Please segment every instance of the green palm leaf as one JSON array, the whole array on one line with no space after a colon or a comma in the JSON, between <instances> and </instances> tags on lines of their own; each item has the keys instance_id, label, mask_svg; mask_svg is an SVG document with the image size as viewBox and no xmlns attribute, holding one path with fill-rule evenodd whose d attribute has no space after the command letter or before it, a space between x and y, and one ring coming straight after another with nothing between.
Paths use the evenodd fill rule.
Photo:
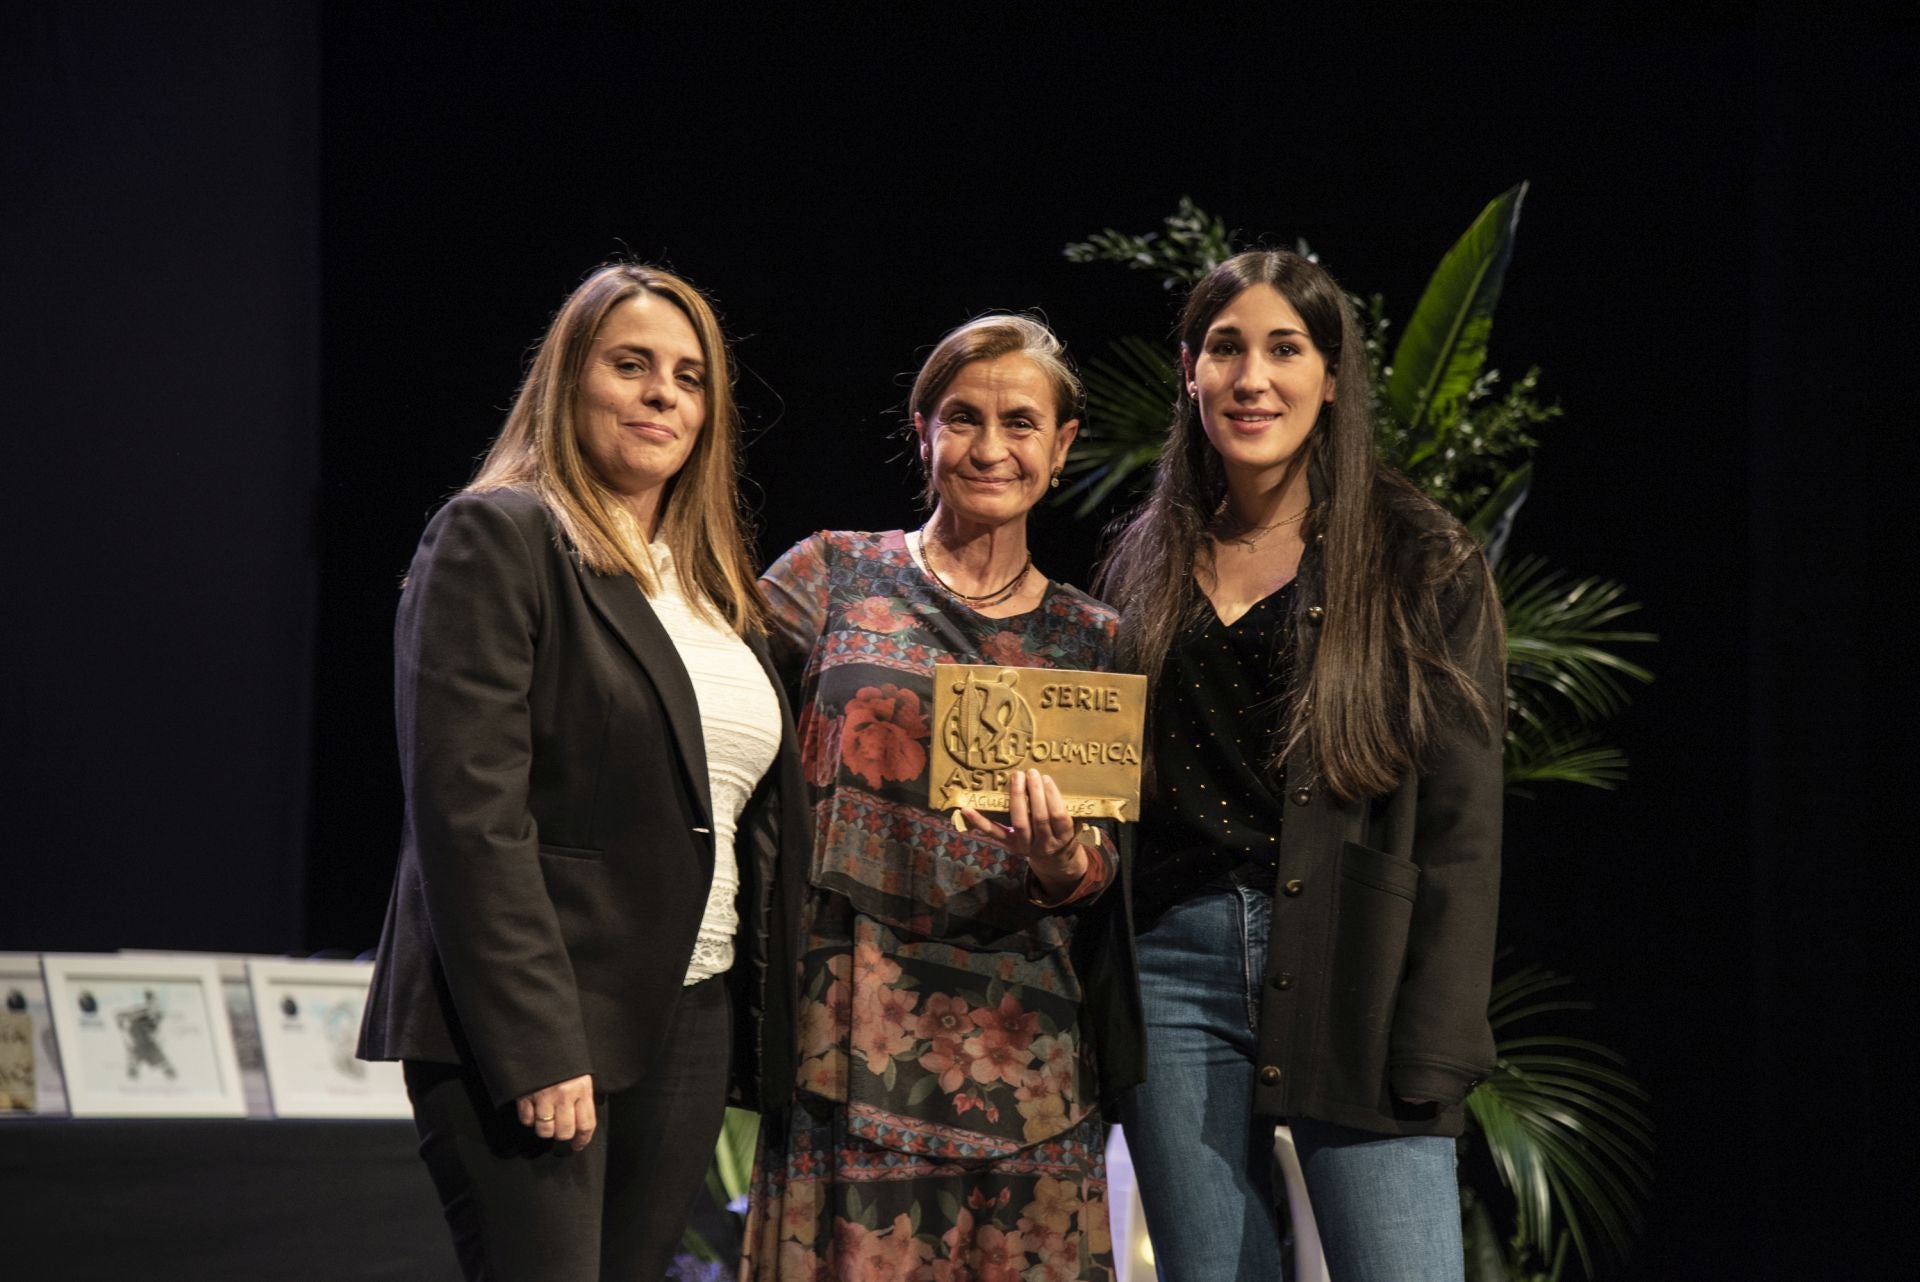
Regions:
<instances>
[{"instance_id":1,"label":"green palm leaf","mask_svg":"<svg viewBox=\"0 0 1920 1282\"><path fill-rule=\"evenodd\" d=\"M1608 646L1655 641L1653 633L1618 629L1611 625L1640 607L1623 599L1625 589L1620 583L1595 577L1575 578L1550 570L1542 559L1529 556L1496 571L1507 627L1509 701L1516 721L1529 722L1542 729L1553 719L1546 705L1553 701L1570 708L1582 725L1600 721L1617 713L1627 701L1627 682L1650 682L1653 673L1613 652Z\"/></svg>"},{"instance_id":2,"label":"green palm leaf","mask_svg":"<svg viewBox=\"0 0 1920 1282\"><path fill-rule=\"evenodd\" d=\"M1530 492L1533 470L1531 461L1518 465L1502 479L1492 495L1465 523L1469 531L1484 549L1489 563L1497 568L1502 562L1506 545L1519 511Z\"/></svg>"},{"instance_id":3,"label":"green palm leaf","mask_svg":"<svg viewBox=\"0 0 1920 1282\"><path fill-rule=\"evenodd\" d=\"M717 1208L732 1209L748 1194L760 1123L759 1114L728 1106L707 1174L707 1193ZM722 1261L722 1251L690 1224L683 1232L682 1248L697 1259L709 1262Z\"/></svg>"},{"instance_id":4,"label":"green palm leaf","mask_svg":"<svg viewBox=\"0 0 1920 1282\"><path fill-rule=\"evenodd\" d=\"M761 1117L754 1112L728 1107L725 1113L722 1131L717 1141L713 1167L710 1173L710 1189L723 1204L737 1200L748 1192ZM711 1188L716 1179L719 1187Z\"/></svg>"},{"instance_id":5,"label":"green palm leaf","mask_svg":"<svg viewBox=\"0 0 1920 1282\"><path fill-rule=\"evenodd\" d=\"M1414 435L1426 434L1406 463L1414 467L1439 447L1460 406L1474 388L1484 366L1493 313L1511 256L1516 226L1527 184L1523 182L1493 200L1443 258L1402 333L1391 363L1386 398L1393 414Z\"/></svg>"},{"instance_id":6,"label":"green palm leaf","mask_svg":"<svg viewBox=\"0 0 1920 1282\"><path fill-rule=\"evenodd\" d=\"M1504 756L1504 778L1508 791L1519 796L1531 796L1530 785L1546 782L1567 782L1610 790L1626 779L1627 761L1624 753L1601 742L1597 734L1586 731L1564 733L1544 724L1516 718L1508 726Z\"/></svg>"},{"instance_id":7,"label":"green palm leaf","mask_svg":"<svg viewBox=\"0 0 1920 1282\"><path fill-rule=\"evenodd\" d=\"M1623 585L1599 578L1573 578L1550 569L1541 557L1525 557L1500 564L1494 573L1507 623L1507 745L1504 770L1508 790L1523 796L1533 783L1577 783L1608 790L1626 779L1626 754L1604 743L1589 727L1614 715L1624 706L1629 681L1651 681L1654 675L1610 648L1653 640L1653 633L1616 628L1614 624L1641 606L1625 601Z\"/></svg>"},{"instance_id":8,"label":"green palm leaf","mask_svg":"<svg viewBox=\"0 0 1920 1282\"><path fill-rule=\"evenodd\" d=\"M1639 1232L1652 1179L1653 1126L1641 1105L1647 1095L1623 1070L1621 1057L1596 1043L1563 1035L1501 1036L1496 1070L1468 1097L1468 1111L1502 1181L1515 1198L1515 1240L1524 1255L1555 1260L1554 1275L1569 1239L1587 1276L1595 1275L1599 1260L1623 1256ZM1543 967L1527 964L1495 983L1488 1015L1497 1036L1543 1012L1585 1008L1588 1004L1565 998L1543 1000L1572 982Z\"/></svg>"},{"instance_id":9,"label":"green palm leaf","mask_svg":"<svg viewBox=\"0 0 1920 1282\"><path fill-rule=\"evenodd\" d=\"M1063 470L1075 480L1055 500L1060 503L1077 502L1074 515L1083 517L1097 508L1116 488L1156 462L1164 442L1178 392L1178 367L1159 346L1138 337L1125 337L1110 345L1110 358L1090 361L1082 373L1087 393L1087 417Z\"/></svg>"}]
</instances>

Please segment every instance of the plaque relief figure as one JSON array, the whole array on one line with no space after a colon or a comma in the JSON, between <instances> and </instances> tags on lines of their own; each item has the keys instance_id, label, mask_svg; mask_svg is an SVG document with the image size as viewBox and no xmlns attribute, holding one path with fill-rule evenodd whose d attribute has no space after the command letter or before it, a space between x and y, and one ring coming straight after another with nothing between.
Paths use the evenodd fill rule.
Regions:
<instances>
[{"instance_id":1,"label":"plaque relief figure","mask_svg":"<svg viewBox=\"0 0 1920 1282\"><path fill-rule=\"evenodd\" d=\"M1027 513L1049 490L1076 432L1080 389L1052 332L1026 317L993 314L946 335L919 372L909 403L932 516L919 532L821 532L790 549L764 576L779 663L797 695L814 851L801 931L799 1060L783 1107L765 1116L753 1180L742 1278L763 1282L940 1277L1112 1278L1096 1047L1101 1028L1083 1005L1076 915L1113 880L1114 848L1080 840L1056 783L1035 770L1006 767L1025 760L1035 721L1024 697L1002 676L967 682L947 723L934 724L934 686L950 663L1016 668L1107 669L1116 619L1103 605L1039 572L1027 548ZM954 761L1004 775L1010 808L1004 821L964 808L962 826L929 806L933 736Z\"/></svg>"},{"instance_id":2,"label":"plaque relief figure","mask_svg":"<svg viewBox=\"0 0 1920 1282\"><path fill-rule=\"evenodd\" d=\"M790 940L807 848L796 738L765 652L766 613L742 527L737 488L738 425L728 350L712 306L685 280L646 265L616 264L592 272L555 314L477 477L431 519L407 575L396 628L396 706L407 813L400 858L361 1033L360 1056L402 1061L426 1160L467 1277L562 1282L663 1276L699 1192L728 1100L758 1108L762 1071L785 1093L791 1080L794 966ZM422 391L436 386L431 352L421 355Z\"/></svg>"},{"instance_id":3,"label":"plaque relief figure","mask_svg":"<svg viewBox=\"0 0 1920 1282\"><path fill-rule=\"evenodd\" d=\"M1132 1022L1126 1061L1102 1067L1146 1078L1120 1105L1161 1279L1171 1282L1282 1277L1272 1158L1274 1123L1290 1123L1331 1274L1345 1282L1440 1282L1463 1274L1454 1150L1466 1095L1494 1061L1486 1014L1493 949L1501 830L1504 646L1499 608L1483 555L1463 526L1374 456L1366 350L1345 295L1317 263L1281 250L1234 256L1194 286L1179 323L1182 387L1150 495L1109 550L1098 587L1121 612L1121 664L1149 678L1149 756L1131 897L1109 896L1102 925L1113 970L1089 981L1141 1000L1108 1002Z\"/></svg>"},{"instance_id":4,"label":"plaque relief figure","mask_svg":"<svg viewBox=\"0 0 1920 1282\"><path fill-rule=\"evenodd\" d=\"M960 696L944 729L949 753L974 769L1003 771L1027 760L1034 726L1032 708L1015 687L1011 673L1003 673L991 680L970 677L959 685Z\"/></svg>"},{"instance_id":5,"label":"plaque relief figure","mask_svg":"<svg viewBox=\"0 0 1920 1282\"><path fill-rule=\"evenodd\" d=\"M126 1053L126 1074L129 1079L136 1079L144 1069L153 1068L173 1080L177 1073L160 1042L159 1032L166 1014L153 989L146 989L141 1003L115 1011L115 1023L121 1035Z\"/></svg>"}]
</instances>

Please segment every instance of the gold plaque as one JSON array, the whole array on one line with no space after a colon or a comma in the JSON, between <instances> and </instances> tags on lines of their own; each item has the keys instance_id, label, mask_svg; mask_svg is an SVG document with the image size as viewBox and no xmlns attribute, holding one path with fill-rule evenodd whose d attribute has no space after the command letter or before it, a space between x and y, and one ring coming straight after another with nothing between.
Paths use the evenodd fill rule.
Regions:
<instances>
[{"instance_id":1,"label":"gold plaque","mask_svg":"<svg viewBox=\"0 0 1920 1282\"><path fill-rule=\"evenodd\" d=\"M934 726L930 773L930 805L937 810L1008 811L1008 772L1032 767L1054 778L1072 816L1133 821L1138 817L1146 690L1144 676L1065 669L987 665L940 665L935 669Z\"/></svg>"}]
</instances>

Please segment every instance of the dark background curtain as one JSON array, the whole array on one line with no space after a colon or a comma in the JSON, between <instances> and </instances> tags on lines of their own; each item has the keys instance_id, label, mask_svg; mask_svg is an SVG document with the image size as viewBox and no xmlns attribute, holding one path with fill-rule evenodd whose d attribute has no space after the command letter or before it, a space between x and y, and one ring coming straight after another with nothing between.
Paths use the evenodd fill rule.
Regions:
<instances>
[{"instance_id":1,"label":"dark background curtain","mask_svg":"<svg viewBox=\"0 0 1920 1282\"><path fill-rule=\"evenodd\" d=\"M1629 1278L1905 1276L1889 1245L1911 1190L1904 1026L1915 876L1905 801L1912 769L1909 241L1915 20L1903 9L1831 11L1778 1L1710 18L1634 5L1172 10L1151 21L1107 6L986 6L913 17L611 5L568 13L510 5L42 6L11 12L0 48L7 480L1 507L2 948L367 949L376 939L400 819L389 706L389 629L399 581L425 517L470 474L553 307L589 266L621 252L667 262L716 294L738 339L764 557L817 528L917 522L897 430L905 376L941 332L983 308L1041 306L1084 361L1120 331L1164 332L1174 304L1147 276L1064 262L1059 246L1103 226L1148 231L1182 194L1274 244L1305 237L1344 281L1406 315L1440 254L1489 197L1522 178L1533 182L1494 335L1494 362L1511 377L1537 363L1568 417L1547 430L1515 547L1628 582L1661 642L1643 657L1660 675L1617 727L1635 770L1617 795L1548 790L1512 806L1503 933L1515 955L1572 971L1601 1006L1589 1031L1625 1052L1653 1095L1662 1148L1653 1220ZM1033 535L1042 569L1084 583L1098 529L1051 511Z\"/></svg>"}]
</instances>

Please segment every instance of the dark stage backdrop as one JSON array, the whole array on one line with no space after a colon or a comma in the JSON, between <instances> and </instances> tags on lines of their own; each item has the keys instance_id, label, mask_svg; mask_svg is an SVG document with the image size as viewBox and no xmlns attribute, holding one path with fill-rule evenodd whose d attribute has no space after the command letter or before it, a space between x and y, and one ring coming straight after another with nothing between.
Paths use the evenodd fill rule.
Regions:
<instances>
[{"instance_id":1,"label":"dark stage backdrop","mask_svg":"<svg viewBox=\"0 0 1920 1282\"><path fill-rule=\"evenodd\" d=\"M224 948L280 952L304 935L319 441L318 19L312 5L98 5L8 5L0 26L0 408L9 467L0 494L0 820L0 949Z\"/></svg>"},{"instance_id":2,"label":"dark stage backdrop","mask_svg":"<svg viewBox=\"0 0 1920 1282\"><path fill-rule=\"evenodd\" d=\"M4 691L9 878L0 893L0 948L128 945L363 950L376 940L400 819L387 683L397 584L427 515L470 474L554 305L590 265L623 251L669 263L715 293L738 339L765 556L818 527L917 521L897 432L904 376L944 329L987 307L1042 307L1083 359L1120 331L1163 332L1173 304L1148 277L1063 261L1059 246L1101 226L1149 230L1182 194L1277 244L1304 236L1347 283L1407 313L1437 257L1489 197L1522 178L1533 183L1494 336L1495 363L1512 375L1537 362L1568 417L1549 429L1515 546L1628 582L1663 641L1646 659L1661 675L1619 726L1635 775L1617 795L1549 791L1513 806L1503 931L1515 954L1574 972L1601 1008L1590 1024L1653 1090L1661 1179L1643 1249L1617 1278L1897 1277L1884 1226L1905 1213L1905 1060L1897 1056L1914 843L1889 835L1912 760L1905 604L1912 438L1905 425L1896 210L1908 208L1911 18L1822 16L1783 2L1708 20L1633 5L1448 7L1413 15L1252 7L1140 19L1083 6L984 6L914 18L609 5L565 19L514 6L214 6L195 17L39 17L25 80L7 77L8 195L7 360L28 468L1 509L10 600ZM1034 540L1043 569L1084 582L1097 529L1052 513Z\"/></svg>"}]
</instances>

